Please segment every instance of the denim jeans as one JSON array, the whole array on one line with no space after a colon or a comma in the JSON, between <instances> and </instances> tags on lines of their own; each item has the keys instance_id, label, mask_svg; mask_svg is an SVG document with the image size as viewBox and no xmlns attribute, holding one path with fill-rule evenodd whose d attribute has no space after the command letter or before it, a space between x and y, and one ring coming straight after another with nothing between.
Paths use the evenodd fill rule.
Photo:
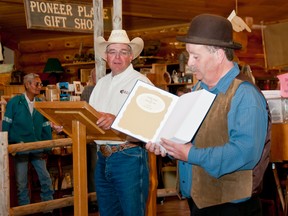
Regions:
<instances>
[{"instance_id":1,"label":"denim jeans","mask_svg":"<svg viewBox=\"0 0 288 216\"><path fill-rule=\"evenodd\" d=\"M14 160L15 164L15 172L17 187L18 205L25 205L30 203L29 193L28 188L28 165L29 157L31 162L31 163L35 169L36 170L41 187L41 191L40 196L42 201L54 200L53 199L53 195L54 191L53 190L52 183L49 172L47 170L46 165L46 161L42 158L43 154L39 153L41 154L32 154L20 155L16 155Z\"/></svg>"},{"instance_id":2,"label":"denim jeans","mask_svg":"<svg viewBox=\"0 0 288 216\"><path fill-rule=\"evenodd\" d=\"M99 151L95 174L95 182L97 199L100 215L107 216L145 216L146 205L149 189L149 172L148 155L145 149L138 147L134 147L117 152L106 158Z\"/></svg>"}]
</instances>

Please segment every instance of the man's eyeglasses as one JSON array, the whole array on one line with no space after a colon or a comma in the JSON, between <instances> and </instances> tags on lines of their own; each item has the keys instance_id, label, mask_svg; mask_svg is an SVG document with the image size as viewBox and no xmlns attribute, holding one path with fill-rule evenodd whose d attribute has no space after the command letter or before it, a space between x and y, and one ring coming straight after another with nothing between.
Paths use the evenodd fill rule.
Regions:
<instances>
[{"instance_id":1,"label":"man's eyeglasses","mask_svg":"<svg viewBox=\"0 0 288 216\"><path fill-rule=\"evenodd\" d=\"M39 82L34 82L36 83L30 83L37 87L43 87L43 83Z\"/></svg>"},{"instance_id":2,"label":"man's eyeglasses","mask_svg":"<svg viewBox=\"0 0 288 216\"><path fill-rule=\"evenodd\" d=\"M114 56L119 55L125 57L129 56L130 55L130 51L126 50L122 50L118 51L114 50L107 50L106 53L111 56Z\"/></svg>"}]
</instances>

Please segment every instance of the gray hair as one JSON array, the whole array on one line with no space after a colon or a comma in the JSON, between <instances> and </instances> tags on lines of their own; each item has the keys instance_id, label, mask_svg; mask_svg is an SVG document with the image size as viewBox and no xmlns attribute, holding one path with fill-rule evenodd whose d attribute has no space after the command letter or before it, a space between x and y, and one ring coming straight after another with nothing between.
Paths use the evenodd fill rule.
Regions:
<instances>
[{"instance_id":1,"label":"gray hair","mask_svg":"<svg viewBox=\"0 0 288 216\"><path fill-rule=\"evenodd\" d=\"M234 50L230 48L228 48L213 46L205 45L205 46L210 53L214 53L218 50L221 49L223 50L225 54L227 59L230 61L232 61L234 57Z\"/></svg>"},{"instance_id":2,"label":"gray hair","mask_svg":"<svg viewBox=\"0 0 288 216\"><path fill-rule=\"evenodd\" d=\"M132 53L132 51L133 51L131 46L128 44L126 44L128 48L130 53ZM109 49L107 48L112 44L108 44L110 45L107 45L106 49L106 53Z\"/></svg>"},{"instance_id":3,"label":"gray hair","mask_svg":"<svg viewBox=\"0 0 288 216\"><path fill-rule=\"evenodd\" d=\"M24 85L28 82L32 82L35 78L39 78L39 75L34 73L30 73L26 75L25 75L23 79L23 83Z\"/></svg>"}]
</instances>

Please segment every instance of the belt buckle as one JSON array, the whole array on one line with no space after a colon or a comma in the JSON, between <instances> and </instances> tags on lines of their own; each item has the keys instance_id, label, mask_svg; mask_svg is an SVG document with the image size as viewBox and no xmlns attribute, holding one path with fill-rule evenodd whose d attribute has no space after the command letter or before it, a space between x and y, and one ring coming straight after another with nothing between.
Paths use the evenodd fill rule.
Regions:
<instances>
[{"instance_id":1,"label":"belt buckle","mask_svg":"<svg viewBox=\"0 0 288 216\"><path fill-rule=\"evenodd\" d=\"M112 150L110 146L109 145L105 145L105 148L103 153L105 154L102 154L106 157L110 157L112 153Z\"/></svg>"}]
</instances>

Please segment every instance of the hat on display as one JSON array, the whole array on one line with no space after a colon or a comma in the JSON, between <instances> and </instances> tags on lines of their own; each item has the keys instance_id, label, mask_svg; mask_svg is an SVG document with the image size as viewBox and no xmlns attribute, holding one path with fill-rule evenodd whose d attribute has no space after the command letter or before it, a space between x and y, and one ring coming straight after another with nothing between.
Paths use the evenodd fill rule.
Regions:
<instances>
[{"instance_id":1,"label":"hat on display","mask_svg":"<svg viewBox=\"0 0 288 216\"><path fill-rule=\"evenodd\" d=\"M237 49L241 49L242 45L238 43L233 41L233 33L232 24L225 18L217 15L207 14L202 14L193 18L186 36L176 36L177 40L182 42L196 44L216 46L227 48Z\"/></svg>"},{"instance_id":2,"label":"hat on display","mask_svg":"<svg viewBox=\"0 0 288 216\"><path fill-rule=\"evenodd\" d=\"M137 58L140 54L142 51L144 47L144 42L141 38L137 37L130 41L130 40L125 30L112 30L112 31L108 40L107 41L101 36L97 37L95 41L95 54L99 56L105 60L106 60L106 48L111 44L117 44L121 43L122 44L126 44L130 46L132 50L133 55L133 59Z\"/></svg>"}]
</instances>

